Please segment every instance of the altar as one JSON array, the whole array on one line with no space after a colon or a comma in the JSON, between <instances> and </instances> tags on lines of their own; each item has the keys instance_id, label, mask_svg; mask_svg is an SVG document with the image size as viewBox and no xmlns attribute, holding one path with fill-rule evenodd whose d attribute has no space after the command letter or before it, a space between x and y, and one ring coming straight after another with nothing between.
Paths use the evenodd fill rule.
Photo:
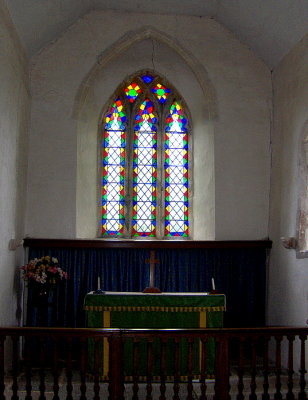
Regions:
<instances>
[{"instance_id":1,"label":"altar","mask_svg":"<svg viewBox=\"0 0 308 400\"><path fill-rule=\"evenodd\" d=\"M105 292L105 294L96 294L92 292L85 296L84 308L87 313L87 326L93 328L150 328L154 329L171 328L206 328L223 327L223 313L225 310L225 296L221 294L210 295L209 293L162 293L158 294L134 292ZM103 364L103 369L100 373L103 379L107 378L108 374L108 344L106 339L102 350ZM126 377L131 375L132 367L131 347L128 343L124 349ZM208 361L209 369L213 374L214 360L214 345L208 345L207 355ZM200 352L199 348L195 351L194 358L194 362L197 366ZM185 374L185 358L182 358L183 370ZM145 363L144 365L141 370L145 368Z\"/></svg>"}]
</instances>

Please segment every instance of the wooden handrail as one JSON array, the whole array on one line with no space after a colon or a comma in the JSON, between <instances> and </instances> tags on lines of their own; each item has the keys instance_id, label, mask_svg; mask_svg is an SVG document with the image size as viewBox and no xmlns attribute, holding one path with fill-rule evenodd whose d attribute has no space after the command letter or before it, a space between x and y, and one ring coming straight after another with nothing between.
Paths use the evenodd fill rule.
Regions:
<instances>
[{"instance_id":1,"label":"wooden handrail","mask_svg":"<svg viewBox=\"0 0 308 400\"><path fill-rule=\"evenodd\" d=\"M308 335L308 328L304 327L277 326L261 327L226 328L195 328L183 329L179 328L171 329L139 329L117 328L77 328L55 327L19 327L9 326L7 327L0 327L0 336L11 336L15 335L22 336L26 336L30 335L37 336L41 335L54 336L90 337L99 336L103 335L107 337L119 333L128 337L133 337L140 336L144 337L154 335L166 336L170 335L191 336L198 336L202 334L209 336L217 336L238 337L243 336L247 337L258 336L273 336L281 334L285 336L290 335Z\"/></svg>"},{"instance_id":2,"label":"wooden handrail","mask_svg":"<svg viewBox=\"0 0 308 400\"><path fill-rule=\"evenodd\" d=\"M216 352L215 383L215 398L221 400L230 400L230 369L232 354L236 350L236 364L232 366L238 372L237 389L237 399L244 399L244 367L250 366L249 398L256 398L257 382L257 368L261 368L263 376L263 399L270 399L269 368L274 369L271 375L274 399L284 398L282 392L286 394L288 399L307 400L305 376L306 372L305 347L308 334L308 328L300 327L224 328L169 329L63 328L29 327L0 327L0 398L4 398L6 390L12 390L12 398L18 398L19 383L17 376L23 364L27 397L31 399L33 367L38 368L38 380L42 399L46 389L45 383L46 368L50 359L53 378L54 398L73 398L74 383L73 379L75 368L80 372L79 398L86 400L87 389L90 384L86 377L90 367L94 378L93 390L95 398L99 398L102 382L105 378L110 400L124 400L124 369L123 365L124 357L130 357L132 369L131 375L132 399L138 398L139 382L141 375L140 355L142 351L142 343L146 344L144 353L147 360L144 397L151 398L153 389L157 382L162 399L180 398L183 375L183 358L188 357L184 372L187 394L186 398L192 398L193 391L200 390L200 399L206 399L209 384L206 380L208 374L207 355L207 344L212 343ZM8 338L12 338L12 380L10 388L5 387L4 358L4 348ZM174 368L170 376L170 365L166 361L170 340L174 342ZM103 349L109 357L109 376L102 377ZM66 392L62 394L59 380L61 366L65 368ZM294 372L294 357L295 349L293 345L295 340L299 341L298 366ZM274 339L275 346L274 350L275 358L271 364L268 346L270 338ZM282 353L283 341L286 345L287 359L286 371L283 376ZM23 357L19 360L18 353L19 338L23 338ZM94 351L92 367L87 365L88 356ZM170 381L169 388L174 393L168 398L168 381ZM199 361L194 362L194 354L200 355ZM257 367L257 356L264 361ZM132 344L130 353L124 346ZM155 355L160 354L158 362L155 363ZM195 381L196 369L200 381ZM51 350L53 357L48 357Z\"/></svg>"}]
</instances>

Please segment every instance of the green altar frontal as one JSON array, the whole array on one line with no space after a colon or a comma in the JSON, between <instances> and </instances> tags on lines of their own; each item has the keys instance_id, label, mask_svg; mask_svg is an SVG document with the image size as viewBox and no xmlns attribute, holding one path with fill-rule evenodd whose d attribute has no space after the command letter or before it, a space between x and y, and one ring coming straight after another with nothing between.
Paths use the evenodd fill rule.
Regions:
<instances>
[{"instance_id":1,"label":"green altar frontal","mask_svg":"<svg viewBox=\"0 0 308 400\"><path fill-rule=\"evenodd\" d=\"M90 293L85 297L84 308L87 313L87 326L93 328L142 328L146 329L205 328L223 327L223 313L225 309L225 295L210 295L206 293L162 293L158 294L127 292L106 292L102 295ZM132 344L131 340L124 343L124 368L126 379L130 380L133 368ZM105 339L104 344L100 350L103 363L99 374L103 380L108 378L108 359L109 355L107 339ZM211 339L207 345L207 375L212 377L214 370L214 344ZM139 373L141 381L146 375L146 343L141 343L140 348ZM181 354L180 365L181 374L184 380L187 368L186 344L181 342L180 349ZM193 361L194 365L194 374L197 379L199 374L200 354L199 342L194 347ZM160 348L159 343L154 343L154 361L153 374L159 376ZM167 374L173 369L174 343L169 342L166 363ZM93 345L89 344L89 367L93 369Z\"/></svg>"}]
</instances>

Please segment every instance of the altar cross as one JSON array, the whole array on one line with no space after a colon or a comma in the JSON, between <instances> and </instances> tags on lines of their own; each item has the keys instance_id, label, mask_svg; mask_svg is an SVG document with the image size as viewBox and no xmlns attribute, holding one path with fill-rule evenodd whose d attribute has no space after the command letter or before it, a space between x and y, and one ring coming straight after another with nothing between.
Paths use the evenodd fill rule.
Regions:
<instances>
[{"instance_id":1,"label":"altar cross","mask_svg":"<svg viewBox=\"0 0 308 400\"><path fill-rule=\"evenodd\" d=\"M150 258L145 260L146 263L150 264L150 283L149 287L145 288L143 292L146 293L158 293L162 292L158 288L154 287L155 277L155 264L158 264L160 260L156 259L155 258L155 251L151 250L150 253Z\"/></svg>"}]
</instances>

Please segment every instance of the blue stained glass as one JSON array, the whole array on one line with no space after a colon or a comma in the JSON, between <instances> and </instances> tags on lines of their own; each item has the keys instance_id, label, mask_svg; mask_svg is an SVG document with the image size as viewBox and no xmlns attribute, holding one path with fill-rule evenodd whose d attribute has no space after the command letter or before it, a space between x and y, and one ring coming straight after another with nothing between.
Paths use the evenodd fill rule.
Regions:
<instances>
[{"instance_id":1,"label":"blue stained glass","mask_svg":"<svg viewBox=\"0 0 308 400\"><path fill-rule=\"evenodd\" d=\"M154 78L150 75L143 75L142 78L145 83L148 84L152 82Z\"/></svg>"}]
</instances>

